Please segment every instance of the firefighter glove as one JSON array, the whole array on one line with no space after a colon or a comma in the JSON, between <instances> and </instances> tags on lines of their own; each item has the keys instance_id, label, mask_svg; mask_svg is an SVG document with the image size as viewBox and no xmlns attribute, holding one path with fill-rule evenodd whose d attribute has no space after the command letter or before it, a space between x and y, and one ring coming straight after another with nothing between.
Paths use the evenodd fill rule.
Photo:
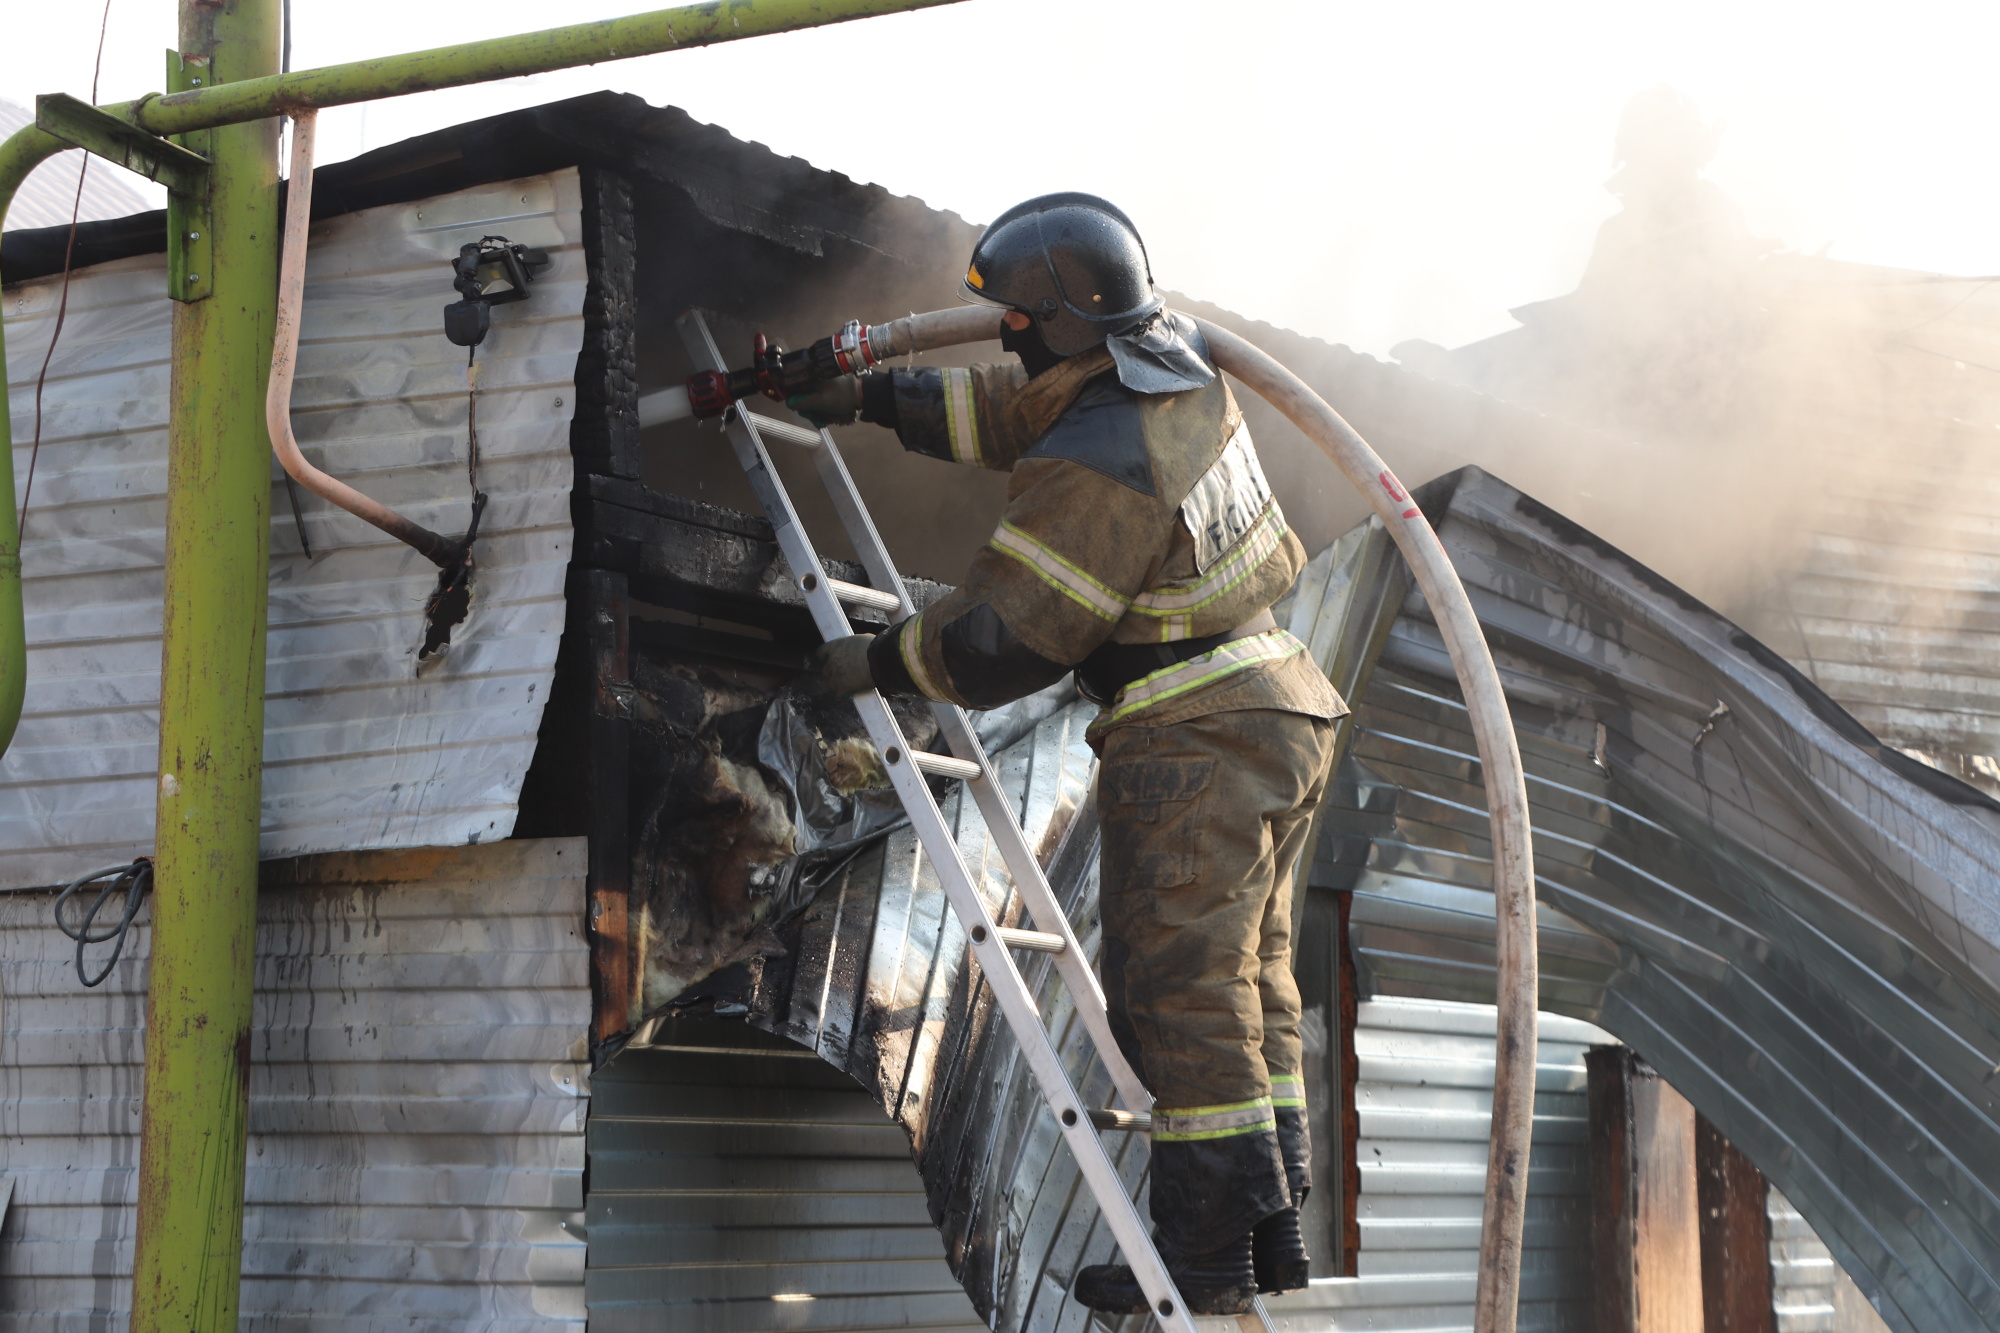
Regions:
<instances>
[{"instance_id":1,"label":"firefighter glove","mask_svg":"<svg viewBox=\"0 0 2000 1333\"><path fill-rule=\"evenodd\" d=\"M803 416L817 427L826 427L853 424L861 407L861 381L855 376L842 375L806 393L793 395L786 400L787 407Z\"/></svg>"},{"instance_id":2,"label":"firefighter glove","mask_svg":"<svg viewBox=\"0 0 2000 1333\"><path fill-rule=\"evenodd\" d=\"M843 696L851 696L875 688L867 653L876 636L863 634L844 637L826 643L815 653L815 662L822 681L830 691Z\"/></svg>"}]
</instances>

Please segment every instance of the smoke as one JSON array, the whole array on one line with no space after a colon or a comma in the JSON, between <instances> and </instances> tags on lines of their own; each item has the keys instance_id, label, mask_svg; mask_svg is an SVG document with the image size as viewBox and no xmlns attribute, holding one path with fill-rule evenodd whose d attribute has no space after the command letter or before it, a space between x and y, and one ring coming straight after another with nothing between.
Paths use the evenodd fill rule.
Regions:
<instances>
[{"instance_id":1,"label":"smoke","mask_svg":"<svg viewBox=\"0 0 2000 1333\"><path fill-rule=\"evenodd\" d=\"M1877 268L1800 254L1751 233L1737 204L1705 174L1726 129L1672 87L1645 90L1607 132L1607 189L1617 202L1575 290L1515 310L1520 328L1452 351L1419 341L1398 345L1392 364L1174 294L1170 303L1248 336L1300 374L1357 427L1411 486L1470 463L1500 476L1605 538L1772 643L1885 738L1914 749L1982 755L2000 751L1986 677L2000 618L1991 557L2000 509L1988 459L2000 424L2000 284ZM978 228L909 200L821 175L818 186L844 222L810 254L772 242L755 255L641 281L642 313L702 303L736 317L716 330L727 352L760 328L798 347L854 317L872 321L950 304ZM904 571L955 583L999 517L1006 478L905 454L889 433L863 424L838 433L877 522ZM1315 447L1250 393L1238 391L1268 473L1294 530L1315 551L1367 516L1366 504ZM743 510L755 507L718 433L681 423L648 452L652 484ZM808 461L782 453L777 461L826 554L846 553ZM651 382L665 384L689 369L669 329L641 333ZM640 215L671 227L688 253L686 208L652 207ZM999 357L991 345L926 359L943 365ZM725 274L727 290L704 289L704 275Z\"/></svg>"},{"instance_id":2,"label":"smoke","mask_svg":"<svg viewBox=\"0 0 2000 1333\"><path fill-rule=\"evenodd\" d=\"M1515 311L1522 328L1454 351L1405 343L1394 352L1411 370L1542 415L1546 444L1463 440L1463 454L1589 527L1768 640L1885 739L1915 750L1985 756L2000 748L1987 685L2000 603L1992 594L2000 500L1992 458L2000 412L2000 293L1990 281L1891 270L1797 254L1750 233L1733 201L1702 174L1724 132L1683 95L1661 86L1633 98L1618 128L1611 189L1623 207L1601 227L1588 268L1574 293Z\"/></svg>"}]
</instances>

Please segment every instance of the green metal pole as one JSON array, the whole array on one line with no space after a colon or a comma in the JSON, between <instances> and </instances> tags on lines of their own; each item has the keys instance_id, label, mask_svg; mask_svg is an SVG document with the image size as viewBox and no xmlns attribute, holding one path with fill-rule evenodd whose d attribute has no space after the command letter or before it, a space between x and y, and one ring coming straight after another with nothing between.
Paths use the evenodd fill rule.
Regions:
<instances>
[{"instance_id":1,"label":"green metal pole","mask_svg":"<svg viewBox=\"0 0 2000 1333\"><path fill-rule=\"evenodd\" d=\"M270 459L262 405L273 337L279 244L277 120L268 119L209 131L193 147L210 154L211 296L174 305L157 828L132 1333L234 1333L238 1322L264 706ZM210 87L268 75L279 67L280 0L181 0L181 77Z\"/></svg>"}]
</instances>

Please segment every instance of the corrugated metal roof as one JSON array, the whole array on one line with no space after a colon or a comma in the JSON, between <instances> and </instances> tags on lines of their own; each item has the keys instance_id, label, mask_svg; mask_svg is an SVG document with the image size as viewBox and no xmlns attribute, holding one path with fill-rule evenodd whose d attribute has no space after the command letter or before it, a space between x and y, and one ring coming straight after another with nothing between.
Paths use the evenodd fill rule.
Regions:
<instances>
[{"instance_id":1,"label":"corrugated metal roof","mask_svg":"<svg viewBox=\"0 0 2000 1333\"><path fill-rule=\"evenodd\" d=\"M2000 810L1979 793L1880 745L1802 675L1715 613L1504 483L1469 469L1428 490L1424 499L1497 652L1528 768L1542 906L1543 1007L1594 1021L1631 1044L1786 1193L1895 1328L1911 1333L2000 1326L2000 1101L1990 1077L2000 1057ZM1380 615L1341 626L1337 643L1385 643L1371 676L1359 651L1342 677L1356 701L1352 744L1337 775L1312 883L1355 890L1351 929L1366 990L1459 999L1491 998L1492 936L1488 828L1474 750L1435 630L1417 599L1389 598ZM1384 539L1371 531L1332 554L1360 567ZM1312 607L1300 603L1292 624L1315 634Z\"/></svg>"},{"instance_id":2,"label":"corrugated metal roof","mask_svg":"<svg viewBox=\"0 0 2000 1333\"><path fill-rule=\"evenodd\" d=\"M514 1333L583 1326L582 1181L590 1003L584 923L585 841L553 838L468 848L315 856L267 865L259 906L242 1301L244 1330L379 1329ZM49 925L51 893L0 894L0 980L6 999L0 1039L0 1171L13 1198L0 1241L0 1329L56 1333L124 1326L130 1293L149 929L143 915L121 960L101 989L84 991L72 970L72 944Z\"/></svg>"},{"instance_id":3,"label":"corrugated metal roof","mask_svg":"<svg viewBox=\"0 0 2000 1333\"><path fill-rule=\"evenodd\" d=\"M308 494L301 499L316 559L303 558L283 482L273 484L263 855L496 840L509 835L549 689L564 619L563 584L571 548L569 432L586 281L576 172L562 171L314 224L294 417L302 447L323 466L436 530L462 531L467 518L464 355L439 330L458 245L492 232L547 249L552 261L526 302L496 308L493 332L479 350L481 485L491 497L480 535L474 609L447 658L418 676L414 656L435 568L414 552ZM51 884L150 848L154 808L170 317L161 258L132 258L77 272L44 399L44 432L23 548L29 672L21 729L0 765L0 888ZM54 318L59 282L45 279L5 291L16 475L25 477L33 431L33 386Z\"/></svg>"},{"instance_id":4,"label":"corrugated metal roof","mask_svg":"<svg viewBox=\"0 0 2000 1333\"><path fill-rule=\"evenodd\" d=\"M595 1074L589 1128L590 1159L588 1300L592 1333L777 1333L778 1329L838 1333L913 1328L962 1333L985 1328L947 1266L906 1138L862 1087L806 1050L735 1022L683 1022L657 1029L652 1047L628 1049Z\"/></svg>"}]
</instances>

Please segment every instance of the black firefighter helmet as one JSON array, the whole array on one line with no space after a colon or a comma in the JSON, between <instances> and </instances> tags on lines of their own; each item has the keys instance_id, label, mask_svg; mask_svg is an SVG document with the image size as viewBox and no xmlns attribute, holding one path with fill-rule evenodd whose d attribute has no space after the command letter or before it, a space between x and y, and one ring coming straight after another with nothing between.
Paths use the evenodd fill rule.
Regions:
<instances>
[{"instance_id":1,"label":"black firefighter helmet","mask_svg":"<svg viewBox=\"0 0 2000 1333\"><path fill-rule=\"evenodd\" d=\"M963 283L968 298L1017 310L1031 317L1049 349L1059 356L1072 356L1145 322L1164 305L1154 288L1146 251L1134 224L1121 210L1102 198L1076 191L1044 195L1013 206L987 227L976 246Z\"/></svg>"}]
</instances>

